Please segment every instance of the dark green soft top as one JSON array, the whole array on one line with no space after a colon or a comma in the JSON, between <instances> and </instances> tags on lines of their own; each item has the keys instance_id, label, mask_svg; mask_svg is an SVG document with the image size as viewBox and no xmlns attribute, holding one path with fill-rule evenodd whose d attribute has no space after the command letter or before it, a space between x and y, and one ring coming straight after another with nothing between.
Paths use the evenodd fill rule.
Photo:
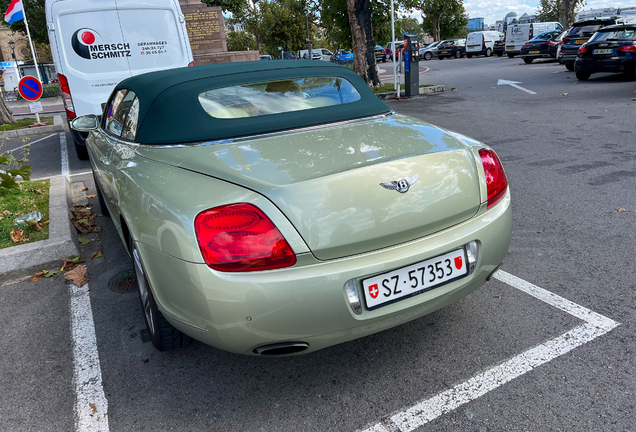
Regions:
<instances>
[{"instance_id":1,"label":"dark green soft top","mask_svg":"<svg viewBox=\"0 0 636 432\"><path fill-rule=\"evenodd\" d=\"M313 60L276 60L270 61L244 62L180 68L142 74L121 81L115 88L113 92L123 89L133 90L139 99L139 109L138 126L135 141L144 144L168 144L220 140L297 128L388 113L390 109L374 95L365 82L357 74L346 68L326 62ZM209 90L249 83L255 83L300 78L304 77L341 77L349 81L360 93L360 100L340 105L328 106L296 111L250 117L232 118L216 118L206 113L198 99L200 94Z\"/></svg>"}]
</instances>

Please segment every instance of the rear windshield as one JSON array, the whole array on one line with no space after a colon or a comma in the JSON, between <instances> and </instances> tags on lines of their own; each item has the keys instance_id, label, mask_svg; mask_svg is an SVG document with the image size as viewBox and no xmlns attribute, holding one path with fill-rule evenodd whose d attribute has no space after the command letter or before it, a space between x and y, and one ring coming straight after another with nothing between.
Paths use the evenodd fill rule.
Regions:
<instances>
[{"instance_id":1,"label":"rear windshield","mask_svg":"<svg viewBox=\"0 0 636 432\"><path fill-rule=\"evenodd\" d=\"M631 29L624 29L612 31L603 31L596 33L590 41L636 41L636 27Z\"/></svg>"},{"instance_id":2,"label":"rear windshield","mask_svg":"<svg viewBox=\"0 0 636 432\"><path fill-rule=\"evenodd\" d=\"M604 25L600 24L592 24L594 25L589 25L573 27L567 34L568 37L577 37L582 36L587 37L591 36L600 29Z\"/></svg>"},{"instance_id":3,"label":"rear windshield","mask_svg":"<svg viewBox=\"0 0 636 432\"><path fill-rule=\"evenodd\" d=\"M555 31L553 32L549 32L543 33L534 37L532 40L551 40L559 36L561 32L559 31Z\"/></svg>"},{"instance_id":4,"label":"rear windshield","mask_svg":"<svg viewBox=\"0 0 636 432\"><path fill-rule=\"evenodd\" d=\"M246 84L210 90L200 93L198 99L204 110L211 116L215 118L230 118L253 117L338 105L354 102L361 98L360 93L348 80L340 77L310 77Z\"/></svg>"}]
</instances>

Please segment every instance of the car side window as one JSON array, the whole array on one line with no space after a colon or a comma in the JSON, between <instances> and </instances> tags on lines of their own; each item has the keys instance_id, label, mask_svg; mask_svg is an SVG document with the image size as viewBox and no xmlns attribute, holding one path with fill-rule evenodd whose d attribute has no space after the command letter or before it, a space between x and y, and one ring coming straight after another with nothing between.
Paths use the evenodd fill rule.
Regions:
<instances>
[{"instance_id":1,"label":"car side window","mask_svg":"<svg viewBox=\"0 0 636 432\"><path fill-rule=\"evenodd\" d=\"M129 90L120 90L113 96L110 102L106 116L104 125L104 129L113 135L120 137L123 126L121 119L119 119L114 115L117 113L120 106L125 97Z\"/></svg>"},{"instance_id":2,"label":"car side window","mask_svg":"<svg viewBox=\"0 0 636 432\"><path fill-rule=\"evenodd\" d=\"M137 127L139 112L139 99L136 97L134 97L126 118L123 129L122 133L122 137L131 141L134 141L136 136ZM133 92L129 92L129 94L134 94Z\"/></svg>"}]
</instances>

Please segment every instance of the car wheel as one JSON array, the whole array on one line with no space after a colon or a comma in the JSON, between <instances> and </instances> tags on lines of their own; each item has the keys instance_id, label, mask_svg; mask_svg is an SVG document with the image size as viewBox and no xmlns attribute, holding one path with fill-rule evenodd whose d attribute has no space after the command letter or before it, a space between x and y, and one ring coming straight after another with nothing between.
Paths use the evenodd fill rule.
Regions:
<instances>
[{"instance_id":1,"label":"car wheel","mask_svg":"<svg viewBox=\"0 0 636 432\"><path fill-rule=\"evenodd\" d=\"M572 63L565 63L565 66L568 71L574 71L574 64Z\"/></svg>"},{"instance_id":2,"label":"car wheel","mask_svg":"<svg viewBox=\"0 0 636 432\"><path fill-rule=\"evenodd\" d=\"M472 54L466 54L467 59L468 58L472 58Z\"/></svg>"},{"instance_id":3,"label":"car wheel","mask_svg":"<svg viewBox=\"0 0 636 432\"><path fill-rule=\"evenodd\" d=\"M486 52L485 56L486 54L486 57L490 57L492 54L492 52L490 48L487 48Z\"/></svg>"},{"instance_id":4,"label":"car wheel","mask_svg":"<svg viewBox=\"0 0 636 432\"><path fill-rule=\"evenodd\" d=\"M530 64L532 63L534 59L532 58L525 58L523 59L526 64Z\"/></svg>"},{"instance_id":5,"label":"car wheel","mask_svg":"<svg viewBox=\"0 0 636 432\"><path fill-rule=\"evenodd\" d=\"M430 52L426 52L424 55L424 59L427 60L431 60L432 56L432 53Z\"/></svg>"},{"instance_id":6,"label":"car wheel","mask_svg":"<svg viewBox=\"0 0 636 432\"><path fill-rule=\"evenodd\" d=\"M502 57L503 55L503 53L502 52L498 52L497 55L498 57Z\"/></svg>"},{"instance_id":7,"label":"car wheel","mask_svg":"<svg viewBox=\"0 0 636 432\"><path fill-rule=\"evenodd\" d=\"M462 54L460 50L457 50L455 53L455 58L459 59L460 58L462 57Z\"/></svg>"},{"instance_id":8,"label":"car wheel","mask_svg":"<svg viewBox=\"0 0 636 432\"><path fill-rule=\"evenodd\" d=\"M110 216L109 211L105 203L101 189L98 183L94 173L93 174L95 184L96 192L96 193L102 216L108 217Z\"/></svg>"},{"instance_id":9,"label":"car wheel","mask_svg":"<svg viewBox=\"0 0 636 432\"><path fill-rule=\"evenodd\" d=\"M443 60L444 57L440 56L438 56L439 61L440 60Z\"/></svg>"},{"instance_id":10,"label":"car wheel","mask_svg":"<svg viewBox=\"0 0 636 432\"><path fill-rule=\"evenodd\" d=\"M165 318L159 310L157 306L145 273L138 250L132 238L130 241L130 248L137 285L145 321L149 338L157 350L162 351L166 351L192 344L193 338L184 334L172 326Z\"/></svg>"},{"instance_id":11,"label":"car wheel","mask_svg":"<svg viewBox=\"0 0 636 432\"><path fill-rule=\"evenodd\" d=\"M578 70L576 72L576 76L580 81L584 81L589 79L591 75L591 73Z\"/></svg>"},{"instance_id":12,"label":"car wheel","mask_svg":"<svg viewBox=\"0 0 636 432\"><path fill-rule=\"evenodd\" d=\"M515 54L509 53L507 53L507 56L510 58L514 58L515 56Z\"/></svg>"}]
</instances>

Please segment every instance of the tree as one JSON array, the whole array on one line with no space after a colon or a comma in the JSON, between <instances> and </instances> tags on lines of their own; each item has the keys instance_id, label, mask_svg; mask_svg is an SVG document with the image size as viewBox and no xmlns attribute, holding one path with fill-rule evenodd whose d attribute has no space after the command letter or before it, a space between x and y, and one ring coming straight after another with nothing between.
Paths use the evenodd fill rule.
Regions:
<instances>
[{"instance_id":1,"label":"tree","mask_svg":"<svg viewBox=\"0 0 636 432\"><path fill-rule=\"evenodd\" d=\"M410 17L404 17L396 20L395 25L396 38L400 39L404 33L413 34L419 37L419 41L423 40L424 33L422 24L414 17L408 16Z\"/></svg>"},{"instance_id":2,"label":"tree","mask_svg":"<svg viewBox=\"0 0 636 432\"><path fill-rule=\"evenodd\" d=\"M374 50L375 44L373 39L370 7L369 4L370 0L347 0L347 9L352 37L354 60L354 71L359 75L370 85L375 87L381 85L376 65Z\"/></svg>"},{"instance_id":3,"label":"tree","mask_svg":"<svg viewBox=\"0 0 636 432\"><path fill-rule=\"evenodd\" d=\"M236 31L232 30L227 33L227 45L228 51L237 51L256 50L257 46L256 41L253 35L245 31Z\"/></svg>"},{"instance_id":4,"label":"tree","mask_svg":"<svg viewBox=\"0 0 636 432\"><path fill-rule=\"evenodd\" d=\"M0 125L8 124L12 123L16 123L16 121L12 114L11 110L9 108L6 103L2 94L0 94Z\"/></svg>"},{"instance_id":5,"label":"tree","mask_svg":"<svg viewBox=\"0 0 636 432\"><path fill-rule=\"evenodd\" d=\"M45 0L23 0L22 3L29 25L30 34L34 42L49 44L45 13ZM24 20L20 20L9 26L12 31L27 35ZM4 14L12 0L0 0L0 9ZM2 21L7 25L6 22Z\"/></svg>"},{"instance_id":6,"label":"tree","mask_svg":"<svg viewBox=\"0 0 636 432\"><path fill-rule=\"evenodd\" d=\"M248 2L247 0L201 0L201 2L209 6L220 6L224 12L228 12L234 15L240 14L245 7L247 6Z\"/></svg>"},{"instance_id":7,"label":"tree","mask_svg":"<svg viewBox=\"0 0 636 432\"><path fill-rule=\"evenodd\" d=\"M432 35L436 42L442 39L461 36L467 23L467 17L462 0L408 0L407 7L418 9L422 11L424 18L423 27L425 31Z\"/></svg>"},{"instance_id":8,"label":"tree","mask_svg":"<svg viewBox=\"0 0 636 432\"><path fill-rule=\"evenodd\" d=\"M582 9L586 4L585 0L540 0L540 1L537 11L537 17L541 22L554 21L561 21L564 27L568 29L574 20L576 12Z\"/></svg>"}]
</instances>

